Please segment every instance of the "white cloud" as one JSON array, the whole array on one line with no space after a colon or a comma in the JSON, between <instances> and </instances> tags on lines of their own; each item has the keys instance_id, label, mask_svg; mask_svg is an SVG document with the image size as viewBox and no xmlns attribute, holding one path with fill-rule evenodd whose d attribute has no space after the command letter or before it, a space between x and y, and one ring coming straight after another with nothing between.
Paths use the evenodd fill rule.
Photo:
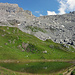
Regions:
<instances>
[{"instance_id":1,"label":"white cloud","mask_svg":"<svg viewBox=\"0 0 75 75\"><path fill-rule=\"evenodd\" d=\"M59 6L58 12L59 10L59 14L65 14L67 10L68 11L75 11L75 0L58 0L58 1L60 5Z\"/></svg>"},{"instance_id":2,"label":"white cloud","mask_svg":"<svg viewBox=\"0 0 75 75\"><path fill-rule=\"evenodd\" d=\"M35 11L35 13L40 13L40 11Z\"/></svg>"},{"instance_id":3,"label":"white cloud","mask_svg":"<svg viewBox=\"0 0 75 75\"><path fill-rule=\"evenodd\" d=\"M36 14L40 16L44 16L41 14L41 11L35 11ZM43 11L42 10L42 12L43 12Z\"/></svg>"},{"instance_id":4,"label":"white cloud","mask_svg":"<svg viewBox=\"0 0 75 75\"><path fill-rule=\"evenodd\" d=\"M57 14L53 11L47 11L47 15L55 15Z\"/></svg>"},{"instance_id":5,"label":"white cloud","mask_svg":"<svg viewBox=\"0 0 75 75\"><path fill-rule=\"evenodd\" d=\"M58 11L60 12L56 13L60 15L67 13L65 12L69 12L72 11L70 12L75 11L75 0L57 0L59 3L59 7ZM57 14L53 11L47 11L47 15L55 15Z\"/></svg>"},{"instance_id":6,"label":"white cloud","mask_svg":"<svg viewBox=\"0 0 75 75\"><path fill-rule=\"evenodd\" d=\"M68 7L70 11L75 11L75 0L67 0L67 3L69 7Z\"/></svg>"},{"instance_id":7,"label":"white cloud","mask_svg":"<svg viewBox=\"0 0 75 75\"><path fill-rule=\"evenodd\" d=\"M59 13L57 14L65 14L66 12L65 13L66 7L65 1L60 0L59 3L60 3L59 10L58 8Z\"/></svg>"},{"instance_id":8,"label":"white cloud","mask_svg":"<svg viewBox=\"0 0 75 75\"><path fill-rule=\"evenodd\" d=\"M40 16L43 16L41 13Z\"/></svg>"}]
</instances>

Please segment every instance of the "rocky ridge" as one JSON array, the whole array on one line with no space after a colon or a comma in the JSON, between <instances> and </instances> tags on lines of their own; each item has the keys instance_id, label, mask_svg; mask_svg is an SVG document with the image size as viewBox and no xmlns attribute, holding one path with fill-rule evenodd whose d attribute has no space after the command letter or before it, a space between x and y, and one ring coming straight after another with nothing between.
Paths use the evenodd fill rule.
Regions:
<instances>
[{"instance_id":1,"label":"rocky ridge","mask_svg":"<svg viewBox=\"0 0 75 75\"><path fill-rule=\"evenodd\" d=\"M17 4L1 3L0 4L0 26L10 26L15 27L15 26L17 27L24 32L31 34L32 34L38 38L44 41L47 39L50 39L57 43L67 44L70 45L75 45L75 10L74 12L70 12L69 14L60 15L56 15L44 16L36 17L33 15L32 15L31 11L25 10L24 10L17 5Z\"/></svg>"}]
</instances>

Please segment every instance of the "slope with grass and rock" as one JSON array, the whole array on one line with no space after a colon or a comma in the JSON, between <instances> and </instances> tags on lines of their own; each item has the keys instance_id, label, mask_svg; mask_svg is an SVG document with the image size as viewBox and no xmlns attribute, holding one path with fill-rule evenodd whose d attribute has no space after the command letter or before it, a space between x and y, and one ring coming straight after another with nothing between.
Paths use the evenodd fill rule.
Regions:
<instances>
[{"instance_id":1,"label":"slope with grass and rock","mask_svg":"<svg viewBox=\"0 0 75 75\"><path fill-rule=\"evenodd\" d=\"M23 32L17 28L13 27L4 26L0 26L0 59L4 59L2 60L9 59L7 60L11 59L13 60L20 59L18 60L22 59L20 60L25 59L75 59L75 49L71 46L66 45L66 46L63 44L54 43L53 41L49 40L43 41L39 39L34 36Z\"/></svg>"}]
</instances>

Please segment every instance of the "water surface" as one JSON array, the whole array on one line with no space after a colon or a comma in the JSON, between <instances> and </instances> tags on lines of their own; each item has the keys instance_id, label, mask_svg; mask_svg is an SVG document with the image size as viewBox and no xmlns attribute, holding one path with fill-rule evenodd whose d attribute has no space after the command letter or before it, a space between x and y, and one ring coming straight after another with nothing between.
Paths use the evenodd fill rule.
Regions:
<instances>
[{"instance_id":1,"label":"water surface","mask_svg":"<svg viewBox=\"0 0 75 75\"><path fill-rule=\"evenodd\" d=\"M61 62L32 62L30 63L0 63L0 66L4 67L8 69L10 69L14 71L24 72L28 73L32 73L37 74L35 73L42 74L47 74L57 72L66 68L72 65L71 63Z\"/></svg>"}]
</instances>

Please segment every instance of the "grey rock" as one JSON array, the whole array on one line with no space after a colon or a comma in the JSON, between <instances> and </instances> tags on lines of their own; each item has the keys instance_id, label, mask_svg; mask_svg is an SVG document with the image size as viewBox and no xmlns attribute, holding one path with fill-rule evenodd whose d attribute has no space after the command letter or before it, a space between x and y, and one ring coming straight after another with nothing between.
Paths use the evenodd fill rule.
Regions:
<instances>
[{"instance_id":1,"label":"grey rock","mask_svg":"<svg viewBox=\"0 0 75 75\"><path fill-rule=\"evenodd\" d=\"M13 19L14 20L6 20L12 25L17 25L21 23L17 20Z\"/></svg>"},{"instance_id":2,"label":"grey rock","mask_svg":"<svg viewBox=\"0 0 75 75\"><path fill-rule=\"evenodd\" d=\"M7 45L7 43L4 44Z\"/></svg>"},{"instance_id":3,"label":"grey rock","mask_svg":"<svg viewBox=\"0 0 75 75\"><path fill-rule=\"evenodd\" d=\"M11 40L8 40L9 43L11 43Z\"/></svg>"},{"instance_id":4,"label":"grey rock","mask_svg":"<svg viewBox=\"0 0 75 75\"><path fill-rule=\"evenodd\" d=\"M26 50L22 49L22 53L23 52Z\"/></svg>"},{"instance_id":5,"label":"grey rock","mask_svg":"<svg viewBox=\"0 0 75 75\"><path fill-rule=\"evenodd\" d=\"M47 53L46 49L44 52L43 50L43 53Z\"/></svg>"},{"instance_id":6,"label":"grey rock","mask_svg":"<svg viewBox=\"0 0 75 75\"><path fill-rule=\"evenodd\" d=\"M24 43L23 41L22 46L26 51L26 49L29 44L28 43Z\"/></svg>"}]
</instances>

